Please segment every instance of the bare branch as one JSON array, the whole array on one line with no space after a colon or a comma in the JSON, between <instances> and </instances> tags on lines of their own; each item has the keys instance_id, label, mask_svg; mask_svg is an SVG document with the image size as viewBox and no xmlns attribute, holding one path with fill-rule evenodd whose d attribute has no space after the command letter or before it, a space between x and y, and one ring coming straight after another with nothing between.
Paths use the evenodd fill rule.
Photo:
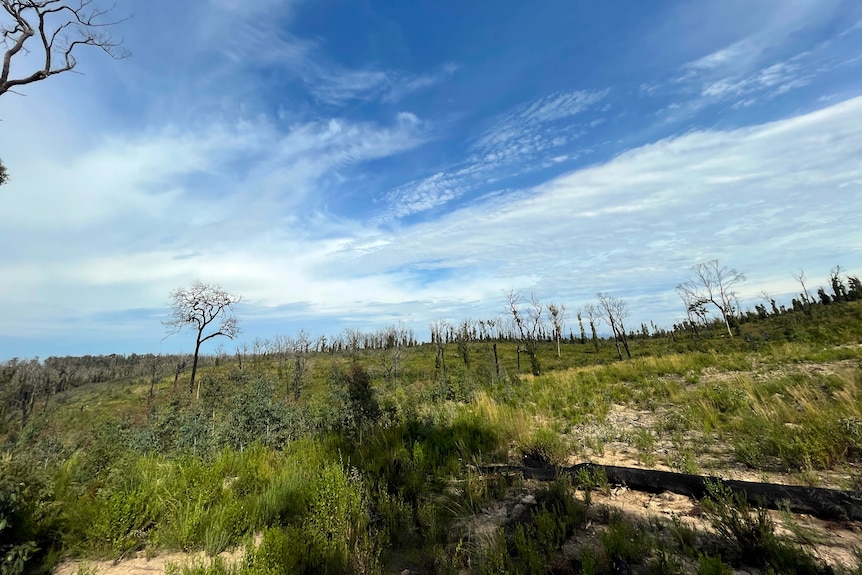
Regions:
<instances>
[{"instance_id":1,"label":"bare branch","mask_svg":"<svg viewBox=\"0 0 862 575\"><path fill-rule=\"evenodd\" d=\"M611 327L617 348L619 359L623 359L618 343L622 343L628 358L631 359L631 355L627 339L625 332L624 319L629 316L629 312L628 307L625 301L619 298L615 298L603 293L598 293L599 304L600 312L603 312L603 320Z\"/></svg>"},{"instance_id":2,"label":"bare branch","mask_svg":"<svg viewBox=\"0 0 862 575\"><path fill-rule=\"evenodd\" d=\"M702 317L706 314L705 306L710 305L716 308L725 324L729 336L733 336L730 325L730 319L734 317L739 310L735 304L737 297L734 287L738 284L746 280L745 275L732 268L726 266L720 267L717 259L692 266L693 277L685 282L678 285L676 289L686 306L689 314L694 313Z\"/></svg>"},{"instance_id":3,"label":"bare branch","mask_svg":"<svg viewBox=\"0 0 862 575\"><path fill-rule=\"evenodd\" d=\"M80 0L73 2L66 0L0 0L0 16L5 15L0 24L0 42L5 48L0 76L0 96L16 87L30 84L74 69L77 64L74 53L81 46L92 46L100 49L115 59L123 59L131 54L122 46L123 40L115 38L110 34L111 28L123 22L127 18L113 19L106 18L117 8L115 4L102 9L92 0ZM10 77L13 63L21 53L41 53L41 67L16 77Z\"/></svg>"},{"instance_id":4,"label":"bare branch","mask_svg":"<svg viewBox=\"0 0 862 575\"><path fill-rule=\"evenodd\" d=\"M193 389L201 344L210 339L221 336L232 339L238 335L239 331L237 320L233 313L233 306L241 301L241 297L227 292L218 285L205 284L196 279L189 288L177 288L170 293L171 307L171 319L162 323L168 328L168 335L176 334L189 325L196 331L196 344L191 376L190 393ZM214 328L209 334L204 333L207 328Z\"/></svg>"}]
</instances>

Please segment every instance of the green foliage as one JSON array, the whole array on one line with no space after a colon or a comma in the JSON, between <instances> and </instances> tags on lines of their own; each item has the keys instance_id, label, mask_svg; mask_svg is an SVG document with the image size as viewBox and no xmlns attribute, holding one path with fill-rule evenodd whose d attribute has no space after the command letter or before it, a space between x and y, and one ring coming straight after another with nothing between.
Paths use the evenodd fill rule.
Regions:
<instances>
[{"instance_id":1,"label":"green foliage","mask_svg":"<svg viewBox=\"0 0 862 575\"><path fill-rule=\"evenodd\" d=\"M812 574L820 574L830 572L828 567L818 563L808 552L778 537L775 532L775 525L765 509L753 509L743 497L732 492L729 488L718 482L707 483L708 496L703 503L708 517L715 531L724 543L724 551L730 559L738 564L753 565L779 573Z\"/></svg>"},{"instance_id":2,"label":"green foliage","mask_svg":"<svg viewBox=\"0 0 862 575\"><path fill-rule=\"evenodd\" d=\"M57 506L53 501L52 487L38 471L17 465L13 460L0 455L0 575L18 575L24 573L39 573L51 565L42 565L47 560L50 564L52 551L56 546L61 526Z\"/></svg>"},{"instance_id":3,"label":"green foliage","mask_svg":"<svg viewBox=\"0 0 862 575\"><path fill-rule=\"evenodd\" d=\"M713 556L700 554L698 558L698 566L697 575L730 575L733 573L733 569L726 565L725 565L720 556Z\"/></svg>"},{"instance_id":4,"label":"green foliage","mask_svg":"<svg viewBox=\"0 0 862 575\"><path fill-rule=\"evenodd\" d=\"M618 514L612 517L608 529L602 533L600 540L605 552L611 563L615 565L620 564L624 565L641 564L652 552L652 541L648 534L641 525L625 520Z\"/></svg>"},{"instance_id":5,"label":"green foliage","mask_svg":"<svg viewBox=\"0 0 862 575\"><path fill-rule=\"evenodd\" d=\"M586 505L574 498L570 480L566 477L557 480L536 494L537 505L535 511L529 514L528 520L516 523L508 532L500 531L491 546L484 550L479 560L481 573L546 573L551 559L558 554L564 542L573 536L576 531L586 523L587 511Z\"/></svg>"},{"instance_id":6,"label":"green foliage","mask_svg":"<svg viewBox=\"0 0 862 575\"><path fill-rule=\"evenodd\" d=\"M542 427L536 429L526 444L521 447L524 456L543 463L554 465L559 465L564 463L569 451L558 433L551 429Z\"/></svg>"}]
</instances>

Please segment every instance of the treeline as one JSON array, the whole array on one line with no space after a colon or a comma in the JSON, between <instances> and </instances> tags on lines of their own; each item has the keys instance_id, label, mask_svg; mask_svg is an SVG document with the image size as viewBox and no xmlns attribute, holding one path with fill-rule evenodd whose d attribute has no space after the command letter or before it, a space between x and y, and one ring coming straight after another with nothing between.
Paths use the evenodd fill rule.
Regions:
<instances>
[{"instance_id":1,"label":"treeline","mask_svg":"<svg viewBox=\"0 0 862 575\"><path fill-rule=\"evenodd\" d=\"M434 374L446 374L446 346L454 345L460 358L468 365L472 344L487 342L492 349L496 371L500 369L495 342L516 343L517 368L520 373L522 353L528 358L530 371L537 376L542 370L538 352L540 344L554 344L559 359L563 343L593 346L598 353L601 341L612 341L618 359L632 356L630 342L642 339L692 337L698 340L707 333L726 328L729 337L739 334L741 325L796 312L809 314L819 306L832 306L862 300L862 281L856 276L844 274L839 265L832 269L826 283L812 292L806 284L804 271L794 275L802 291L786 306L764 292L762 302L743 312L734 288L745 276L713 260L693 267L693 278L677 287L688 317L668 330L653 323L641 323L638 329L628 329L624 323L631 313L624 299L598 293L597 301L578 306L570 323L566 305L540 302L534 295L527 297L513 290L505 294L507 316L475 320L469 318L456 323L439 320L429 326L430 342L436 349ZM191 355L134 354L128 355L112 354L107 356L51 357L44 360L14 358L0 365L0 434L16 419L22 429L35 410L47 408L51 397L81 385L118 380L147 381L150 385L149 404L156 382L172 376L175 389L191 361ZM398 379L405 349L429 343L417 340L413 329L400 324L381 329L365 331L351 327L335 335L312 338L307 332L239 343L231 354L221 348L213 355L199 357L202 365L217 365L234 357L239 368L262 361L276 365L279 378L286 381L296 401L307 383L309 359L313 354L356 354L362 351L386 350L380 358L384 381ZM602 324L611 330L607 338L598 336Z\"/></svg>"}]
</instances>

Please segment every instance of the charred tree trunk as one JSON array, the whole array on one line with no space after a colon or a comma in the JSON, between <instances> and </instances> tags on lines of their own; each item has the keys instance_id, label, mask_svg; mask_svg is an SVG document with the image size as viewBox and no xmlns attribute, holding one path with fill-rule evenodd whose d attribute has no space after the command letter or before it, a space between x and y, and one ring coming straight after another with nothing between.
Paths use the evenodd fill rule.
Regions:
<instances>
[{"instance_id":1,"label":"charred tree trunk","mask_svg":"<svg viewBox=\"0 0 862 575\"><path fill-rule=\"evenodd\" d=\"M582 471L604 473L611 484L624 485L630 489L656 493L667 491L700 499L708 495L707 484L719 483L747 500L750 504L775 509L786 508L793 512L809 514L823 519L841 521L862 521L862 492L836 490L823 488L719 479L712 477L671 472L585 463L567 467L557 467L551 466L533 467L498 465L481 466L481 472L492 473L518 472L529 478L541 480L552 480L564 473L576 476Z\"/></svg>"}]
</instances>

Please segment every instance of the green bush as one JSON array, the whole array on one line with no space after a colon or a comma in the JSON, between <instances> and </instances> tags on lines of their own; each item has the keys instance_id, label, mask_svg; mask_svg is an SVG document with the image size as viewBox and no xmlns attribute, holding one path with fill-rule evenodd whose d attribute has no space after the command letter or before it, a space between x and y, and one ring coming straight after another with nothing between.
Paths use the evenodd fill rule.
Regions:
<instances>
[{"instance_id":1,"label":"green bush","mask_svg":"<svg viewBox=\"0 0 862 575\"><path fill-rule=\"evenodd\" d=\"M18 575L22 573L36 573L49 572L58 543L61 524L58 506L54 503L52 486L39 471L22 467L9 458L0 456L0 575Z\"/></svg>"}]
</instances>

